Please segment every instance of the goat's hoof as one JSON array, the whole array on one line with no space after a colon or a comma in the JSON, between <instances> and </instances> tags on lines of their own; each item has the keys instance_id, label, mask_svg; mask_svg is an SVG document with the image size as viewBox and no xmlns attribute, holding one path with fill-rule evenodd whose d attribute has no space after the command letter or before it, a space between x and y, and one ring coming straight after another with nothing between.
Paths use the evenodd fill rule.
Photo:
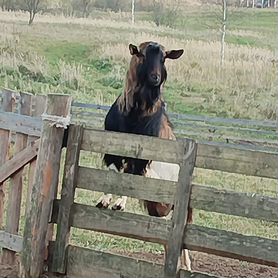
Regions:
<instances>
[{"instance_id":1,"label":"goat's hoof","mask_svg":"<svg viewBox=\"0 0 278 278\"><path fill-rule=\"evenodd\" d=\"M116 204L112 206L112 210L124 211L124 207L120 204L118 205Z\"/></svg>"},{"instance_id":2,"label":"goat's hoof","mask_svg":"<svg viewBox=\"0 0 278 278\"><path fill-rule=\"evenodd\" d=\"M97 208L101 208L105 209L109 207L109 203L100 201L96 206Z\"/></svg>"}]
</instances>

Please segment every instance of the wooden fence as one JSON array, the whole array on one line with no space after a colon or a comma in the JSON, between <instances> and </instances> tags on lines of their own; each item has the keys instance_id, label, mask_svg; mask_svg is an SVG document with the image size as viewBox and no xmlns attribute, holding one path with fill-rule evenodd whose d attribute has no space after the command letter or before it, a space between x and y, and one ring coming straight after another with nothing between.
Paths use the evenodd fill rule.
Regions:
<instances>
[{"instance_id":1,"label":"wooden fence","mask_svg":"<svg viewBox=\"0 0 278 278\"><path fill-rule=\"evenodd\" d=\"M259 146L272 147L277 149L278 145L277 134L277 122L268 120L262 121L255 120L237 119L219 118L197 115L170 113L169 114L170 119L174 126L175 134L182 139L184 137L199 140L239 144L252 146ZM74 123L84 124L88 127L95 128L103 128L104 118L110 106L90 104L88 104L77 102L73 102L71 111Z\"/></svg>"},{"instance_id":2,"label":"wooden fence","mask_svg":"<svg viewBox=\"0 0 278 278\"><path fill-rule=\"evenodd\" d=\"M40 133L26 132L25 125L29 126L29 120L17 121L12 116L16 116L18 120L21 116L30 119L41 115L45 108L46 97L40 96L35 97L27 93L22 93L18 94L9 90L2 91L2 99L0 107L0 189L0 227L6 226L4 230L1 230L0 237L1 246L3 247L2 259L2 263L7 264L15 264L16 258L15 253L21 250L22 243L18 234L20 226L20 217L24 215L26 210L30 204L30 195L36 162L36 158L39 146L39 140ZM23 181L24 177L28 177L28 189L23 189ZM9 187L8 198L6 198L5 193L7 190L5 181L9 178ZM22 190L26 191L27 200L23 199L24 207L22 205ZM23 167L29 163L28 173L24 174ZM4 205L6 199L6 216L4 220ZM40 129L40 125L37 127Z\"/></svg>"},{"instance_id":3,"label":"wooden fence","mask_svg":"<svg viewBox=\"0 0 278 278\"><path fill-rule=\"evenodd\" d=\"M23 166L34 160L39 151L36 172L32 174L34 166L30 166L29 189L34 185L32 192L27 194L27 214L23 238L17 235L19 219L20 200L22 185L10 187L16 195L9 195L5 231L0 231L0 243L7 253L22 252L24 268L29 277L38 277L42 271L44 260L47 255L45 249L51 234L50 222L58 225L56 241L49 246L48 268L59 273L66 273L67 277L96 277L165 277L174 277L176 270L181 277L214 277L204 274L178 271L176 261L180 244L189 249L276 267L278 263L277 255L278 241L260 237L248 236L237 233L185 223L187 201L192 208L278 223L278 202L276 198L224 190L193 184L190 191L189 177L191 172L187 164L192 165L192 161L184 160L190 145L195 146L192 140L185 139L175 142L142 136L121 134L72 125L69 132L69 145L67 149L61 200L55 200L57 191L63 129L48 124L50 120L44 119L42 127L40 118L13 113L13 102L19 99L22 107L27 97L31 97L32 103L41 103L27 93L15 98L14 92L2 91L2 109L0 113L0 173L1 189L8 177L12 183L15 175L22 175ZM255 147L251 145L228 144L211 142L198 142L195 167L276 179L278 168L278 151L268 146ZM169 245L170 251L164 267L150 262L69 245L68 240L70 227L97 231ZM142 158L179 164L181 169L178 182L163 181L83 167L78 164L80 150ZM138 198L175 204L175 212L172 220L159 219L143 215L135 215L131 213L98 209L92 206L74 203L74 191L76 187L94 191L108 192ZM65 117L69 114L71 98L65 96L57 96L49 95L46 113ZM14 137L16 154L6 162L9 138ZM22 147L19 143L22 136L27 143ZM273 129L272 124L267 121L266 128ZM3 219L3 194L1 194L2 206L1 215ZM38 150L37 136L41 136ZM29 114L36 116L34 108ZM42 114L40 110L36 115Z\"/></svg>"}]
</instances>

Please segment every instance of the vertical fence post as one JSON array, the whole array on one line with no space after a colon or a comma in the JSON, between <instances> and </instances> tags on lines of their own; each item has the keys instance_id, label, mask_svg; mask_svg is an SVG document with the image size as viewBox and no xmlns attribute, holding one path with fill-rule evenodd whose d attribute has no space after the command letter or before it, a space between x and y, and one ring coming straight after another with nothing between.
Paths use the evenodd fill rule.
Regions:
<instances>
[{"instance_id":1,"label":"vertical fence post","mask_svg":"<svg viewBox=\"0 0 278 278\"><path fill-rule=\"evenodd\" d=\"M4 130L0 129L0 165L3 165L7 159L9 146L9 130ZM12 111L13 97L13 93L7 90L2 90L2 106L1 110L5 112L10 112ZM3 223L4 205L5 192L4 194L4 183L0 183L0 229Z\"/></svg>"},{"instance_id":2,"label":"vertical fence post","mask_svg":"<svg viewBox=\"0 0 278 278\"><path fill-rule=\"evenodd\" d=\"M169 236L164 269L164 278L174 278L179 277L179 270L178 261L182 251L184 234L187 220L188 214L189 201L191 192L191 181L196 159L197 151L197 144L193 140L186 139L184 142L184 157L182 162L180 166L179 176L177 188L175 196L174 209L172 221L172 229Z\"/></svg>"},{"instance_id":3,"label":"vertical fence post","mask_svg":"<svg viewBox=\"0 0 278 278\"><path fill-rule=\"evenodd\" d=\"M34 117L40 117L43 113L45 111L46 101L46 96L38 95L34 96L33 94L32 99L32 106L33 108L31 112L31 116ZM27 217L27 214L31 200L31 194L34 181L34 177L36 164L36 160L32 160L29 165L28 178L28 185L26 203L25 213L25 217ZM33 136L32 136L28 136L28 145L40 138L39 137Z\"/></svg>"},{"instance_id":4,"label":"vertical fence post","mask_svg":"<svg viewBox=\"0 0 278 278\"><path fill-rule=\"evenodd\" d=\"M23 174L23 168L10 177L10 186L8 198L7 214L5 231L6 231L12 234L18 234L19 224L20 218L21 202L22 196ZM19 102L19 114L26 115L30 115L31 111L31 94L24 93L20 93ZM23 150L27 145L27 135L20 133L16 133L14 151L15 154ZM7 249L3 249L2 263L10 265L14 265L16 263L16 259L15 252Z\"/></svg>"},{"instance_id":5,"label":"vertical fence post","mask_svg":"<svg viewBox=\"0 0 278 278\"><path fill-rule=\"evenodd\" d=\"M48 95L45 118L43 119L43 123L40 146L34 179L34 184L32 189L31 202L25 223L22 258L23 274L25 277L38 278L43 270L46 247L46 237L50 215L53 203L54 195L57 190L61 155L61 150L64 132L63 123L54 116L67 117L70 113L71 101L71 97L64 95Z\"/></svg>"},{"instance_id":6,"label":"vertical fence post","mask_svg":"<svg viewBox=\"0 0 278 278\"><path fill-rule=\"evenodd\" d=\"M59 210L57 224L57 230L56 239L54 247L52 266L51 271L66 274L66 264L65 259L69 236L71 223L70 222L70 213L71 207L74 201L74 197L76 184L76 177L78 169L80 150L83 134L83 130L81 126L70 125L69 132L67 148L65 166L64 171L60 205L59 206Z\"/></svg>"}]
</instances>

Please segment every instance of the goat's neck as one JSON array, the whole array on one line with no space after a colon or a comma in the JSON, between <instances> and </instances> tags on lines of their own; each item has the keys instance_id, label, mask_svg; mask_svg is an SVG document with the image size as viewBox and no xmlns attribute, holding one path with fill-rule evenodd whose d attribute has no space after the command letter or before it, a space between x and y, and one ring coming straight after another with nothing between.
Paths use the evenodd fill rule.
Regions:
<instances>
[{"instance_id":1,"label":"goat's neck","mask_svg":"<svg viewBox=\"0 0 278 278\"><path fill-rule=\"evenodd\" d=\"M152 88L148 86L142 85L144 86L138 86L135 92L135 100L134 98L135 103L134 107L140 110L145 114L151 114L156 112L161 105L162 101L161 96L162 89L162 85L158 87Z\"/></svg>"}]
</instances>

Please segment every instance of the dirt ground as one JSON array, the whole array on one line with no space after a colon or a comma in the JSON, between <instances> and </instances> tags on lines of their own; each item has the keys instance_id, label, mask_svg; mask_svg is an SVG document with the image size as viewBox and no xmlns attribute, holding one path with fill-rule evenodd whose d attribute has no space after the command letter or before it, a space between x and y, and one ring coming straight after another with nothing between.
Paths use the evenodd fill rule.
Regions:
<instances>
[{"instance_id":1,"label":"dirt ground","mask_svg":"<svg viewBox=\"0 0 278 278\"><path fill-rule=\"evenodd\" d=\"M193 252L192 250L191 254L192 266L192 270L195 271L207 273L225 278L227 277L240 278L278 278L278 269L276 268L263 266L251 263L242 262L238 260L224 258L216 256L198 252ZM121 251L112 252L114 253L131 256L135 258L149 260L158 263L163 263L164 256L163 254L143 253L129 253ZM14 278L19 276L18 273L19 268L18 265L12 266L4 265L0 264L0 278Z\"/></svg>"},{"instance_id":2,"label":"dirt ground","mask_svg":"<svg viewBox=\"0 0 278 278\"><path fill-rule=\"evenodd\" d=\"M263 266L256 264L244 262L237 260L225 258L208 254L197 252L191 251L192 271L197 272L201 272L222 277L237 278L278 278L278 268ZM118 251L117 253L134 257L139 259L143 259L153 261L162 264L164 259L164 254L159 255L150 253L130 253Z\"/></svg>"}]
</instances>

